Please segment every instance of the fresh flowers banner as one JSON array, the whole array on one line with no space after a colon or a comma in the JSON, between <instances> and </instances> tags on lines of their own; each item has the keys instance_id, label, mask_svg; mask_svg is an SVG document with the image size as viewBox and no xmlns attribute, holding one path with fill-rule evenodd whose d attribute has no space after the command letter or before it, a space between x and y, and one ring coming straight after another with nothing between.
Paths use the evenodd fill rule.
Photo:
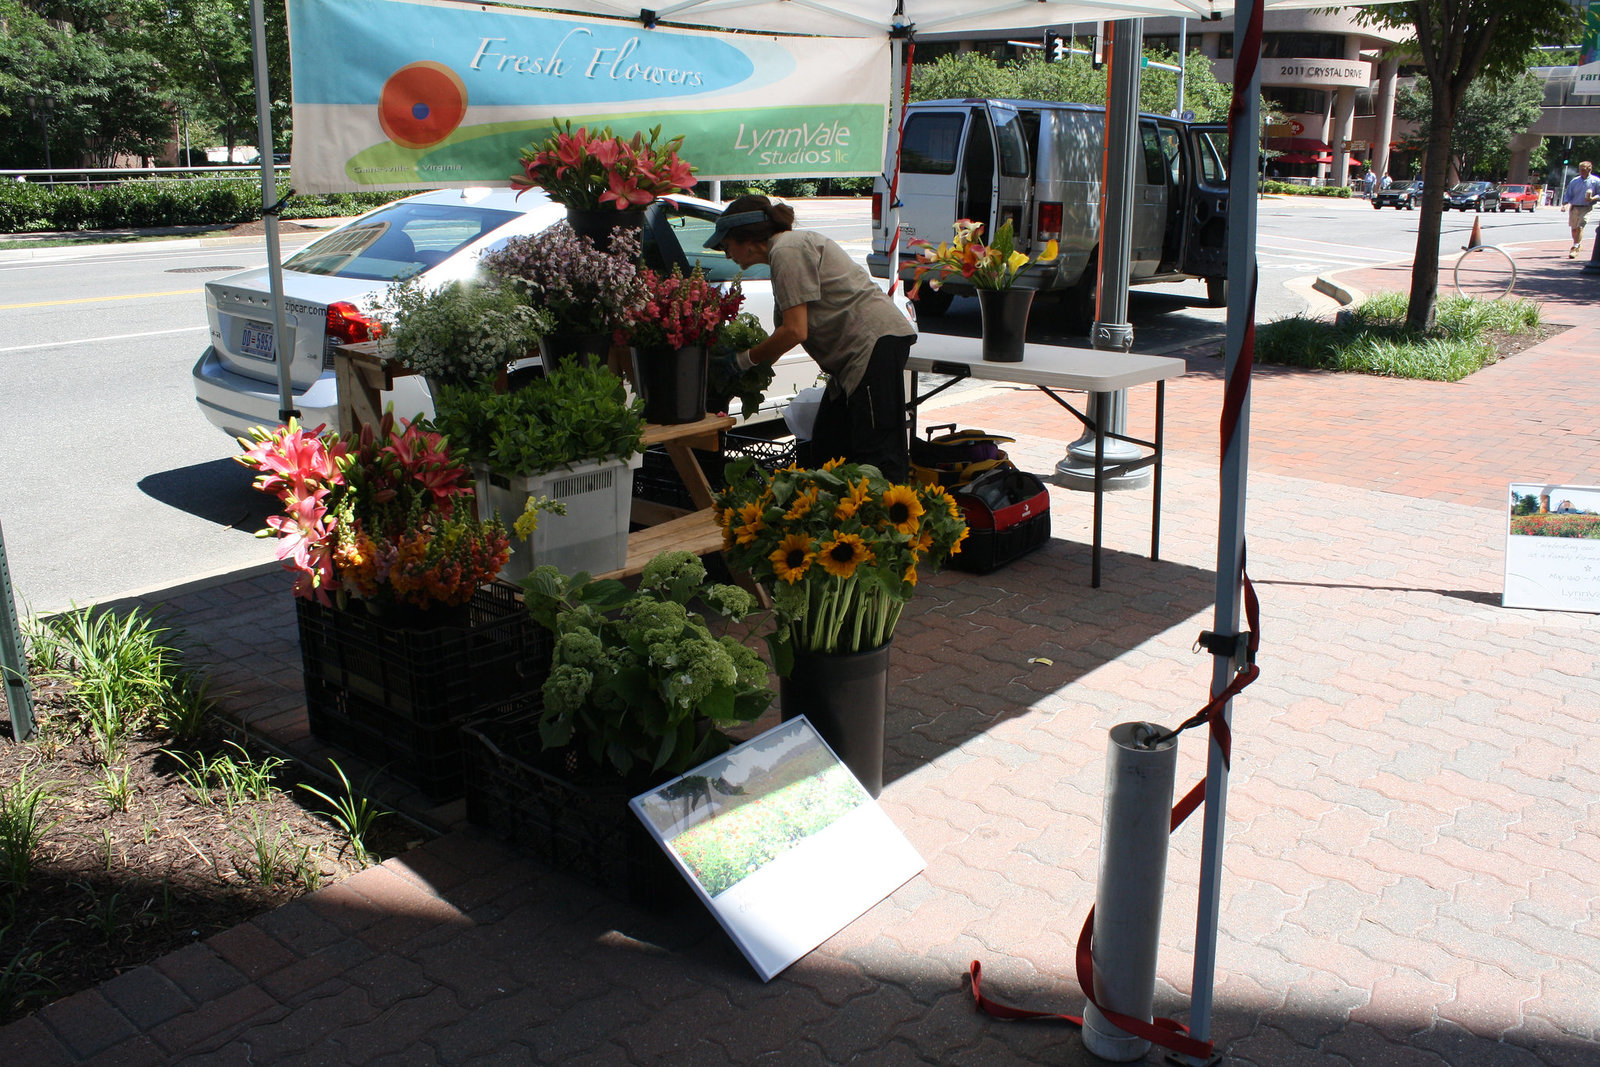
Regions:
<instances>
[{"instance_id":1,"label":"fresh flowers banner","mask_svg":"<svg viewBox=\"0 0 1600 1067\"><path fill-rule=\"evenodd\" d=\"M506 184L524 145L549 135L557 118L580 126L609 126L624 137L659 125L668 136L683 136L682 157L696 167L696 178L876 175L881 172L888 111L890 57L888 39L780 37L670 28L516 8L483 7L432 0L288 0L293 87L293 182L301 193Z\"/></svg>"}]
</instances>

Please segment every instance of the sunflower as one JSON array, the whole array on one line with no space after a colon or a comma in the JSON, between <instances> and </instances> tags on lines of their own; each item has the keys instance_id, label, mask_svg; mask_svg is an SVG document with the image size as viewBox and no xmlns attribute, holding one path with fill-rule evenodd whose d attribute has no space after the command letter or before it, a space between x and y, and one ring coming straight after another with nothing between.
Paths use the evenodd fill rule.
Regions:
<instances>
[{"instance_id":1,"label":"sunflower","mask_svg":"<svg viewBox=\"0 0 1600 1067\"><path fill-rule=\"evenodd\" d=\"M819 489L815 486L811 486L796 497L791 506L784 514L783 519L788 522L796 522L806 517L810 512L818 497Z\"/></svg>"},{"instance_id":2,"label":"sunflower","mask_svg":"<svg viewBox=\"0 0 1600 1067\"><path fill-rule=\"evenodd\" d=\"M918 531L919 521L924 512L923 506L914 489L907 485L893 485L881 496L881 503L887 513L889 523L898 531L912 536Z\"/></svg>"},{"instance_id":3,"label":"sunflower","mask_svg":"<svg viewBox=\"0 0 1600 1067\"><path fill-rule=\"evenodd\" d=\"M903 575L903 580L912 586L916 586L918 582L918 576L915 556L907 567Z\"/></svg>"},{"instance_id":4,"label":"sunflower","mask_svg":"<svg viewBox=\"0 0 1600 1067\"><path fill-rule=\"evenodd\" d=\"M802 578L815 558L811 539L803 533L791 533L785 537L776 550L769 554L769 559L773 565L775 576L793 585Z\"/></svg>"},{"instance_id":5,"label":"sunflower","mask_svg":"<svg viewBox=\"0 0 1600 1067\"><path fill-rule=\"evenodd\" d=\"M860 506L870 498L870 491L869 480L864 477L852 485L849 493L835 508L834 517L836 521L843 521L854 517Z\"/></svg>"},{"instance_id":6,"label":"sunflower","mask_svg":"<svg viewBox=\"0 0 1600 1067\"><path fill-rule=\"evenodd\" d=\"M831 471L842 465L846 462L843 457L835 457L826 461L823 465L822 470L827 471Z\"/></svg>"},{"instance_id":7,"label":"sunflower","mask_svg":"<svg viewBox=\"0 0 1600 1067\"><path fill-rule=\"evenodd\" d=\"M875 558L870 548L862 542L861 536L854 534L836 534L834 540L825 543L816 559L827 572L844 580L853 577L858 566L873 562Z\"/></svg>"}]
</instances>

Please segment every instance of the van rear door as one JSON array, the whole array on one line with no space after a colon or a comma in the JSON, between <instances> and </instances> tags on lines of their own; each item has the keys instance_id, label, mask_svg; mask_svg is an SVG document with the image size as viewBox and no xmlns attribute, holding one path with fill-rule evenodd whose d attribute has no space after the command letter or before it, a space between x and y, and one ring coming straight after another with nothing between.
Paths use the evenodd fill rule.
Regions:
<instances>
[{"instance_id":1,"label":"van rear door","mask_svg":"<svg viewBox=\"0 0 1600 1067\"><path fill-rule=\"evenodd\" d=\"M1227 254L1227 224L1229 200L1228 161L1229 145L1226 125L1191 125L1187 131L1192 165L1186 187L1187 202L1184 217L1184 235L1181 272L1199 277L1218 278L1226 276Z\"/></svg>"},{"instance_id":2,"label":"van rear door","mask_svg":"<svg viewBox=\"0 0 1600 1067\"><path fill-rule=\"evenodd\" d=\"M992 235L1004 217L1011 217L1020 235L1028 222L1029 160L1018 110L1002 102L973 100L944 106L911 109L906 120L899 183L902 228L906 239L921 238L936 245L951 240L956 219L970 219L985 222L985 235Z\"/></svg>"}]
</instances>

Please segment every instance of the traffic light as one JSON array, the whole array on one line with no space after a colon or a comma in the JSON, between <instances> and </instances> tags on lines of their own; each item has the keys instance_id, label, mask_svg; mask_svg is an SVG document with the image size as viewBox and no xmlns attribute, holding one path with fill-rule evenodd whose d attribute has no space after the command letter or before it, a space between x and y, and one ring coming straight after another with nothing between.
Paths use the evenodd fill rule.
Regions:
<instances>
[{"instance_id":1,"label":"traffic light","mask_svg":"<svg viewBox=\"0 0 1600 1067\"><path fill-rule=\"evenodd\" d=\"M1062 36L1050 30L1045 34L1044 47L1045 59L1049 62L1063 60L1068 57L1068 44Z\"/></svg>"}]
</instances>

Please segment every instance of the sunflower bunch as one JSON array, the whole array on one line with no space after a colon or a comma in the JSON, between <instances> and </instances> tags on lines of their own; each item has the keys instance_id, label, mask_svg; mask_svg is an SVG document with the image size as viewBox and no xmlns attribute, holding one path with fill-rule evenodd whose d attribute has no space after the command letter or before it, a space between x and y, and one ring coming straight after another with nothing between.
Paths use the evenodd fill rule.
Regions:
<instances>
[{"instance_id":1,"label":"sunflower bunch","mask_svg":"<svg viewBox=\"0 0 1600 1067\"><path fill-rule=\"evenodd\" d=\"M728 562L747 571L771 592L778 625L771 640L776 670L787 676L795 651L852 652L872 649L889 640L903 607L914 593L921 573L933 573L949 555L959 551L968 531L959 507L940 485L893 484L873 466L830 461L817 471L790 467L770 473L745 460L728 465L727 486L718 496L717 514Z\"/></svg>"}]
</instances>

